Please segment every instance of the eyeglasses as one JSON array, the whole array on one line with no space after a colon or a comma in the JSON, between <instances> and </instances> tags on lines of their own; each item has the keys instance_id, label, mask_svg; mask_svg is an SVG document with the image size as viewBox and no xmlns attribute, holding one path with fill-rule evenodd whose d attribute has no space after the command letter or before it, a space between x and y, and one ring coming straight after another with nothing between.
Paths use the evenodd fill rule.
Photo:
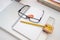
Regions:
<instances>
[{"instance_id":1,"label":"eyeglasses","mask_svg":"<svg viewBox=\"0 0 60 40\"><path fill-rule=\"evenodd\" d=\"M27 15L21 12L22 10L23 9L27 7L31 7L27 5L26 5L24 6L18 11L18 15L22 18L24 19L28 19L30 21L35 23L39 23L42 18L44 14L44 10L42 11L43 13L41 17L39 19L35 18L31 18ZM26 13L26 10L25 11Z\"/></svg>"}]
</instances>

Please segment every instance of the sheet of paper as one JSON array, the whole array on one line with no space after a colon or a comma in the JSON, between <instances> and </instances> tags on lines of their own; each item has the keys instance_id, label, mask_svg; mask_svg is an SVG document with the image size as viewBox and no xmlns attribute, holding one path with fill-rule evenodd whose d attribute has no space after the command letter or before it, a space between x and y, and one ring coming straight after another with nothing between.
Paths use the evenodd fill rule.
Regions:
<instances>
[{"instance_id":1,"label":"sheet of paper","mask_svg":"<svg viewBox=\"0 0 60 40\"><path fill-rule=\"evenodd\" d=\"M35 40L37 39L40 34L42 30L42 28L36 27L31 25L25 24L20 22L21 19L23 19L22 17L18 22L13 28L14 30L23 35L28 39ZM26 15L31 13L34 14L34 17L39 19L40 18L42 14L42 9L41 11L36 8L32 7L25 13ZM28 20L24 19L27 21L30 21Z\"/></svg>"},{"instance_id":2,"label":"sheet of paper","mask_svg":"<svg viewBox=\"0 0 60 40\"><path fill-rule=\"evenodd\" d=\"M42 15L43 14L43 10L40 10L36 8L32 7L24 14L28 15L29 14L33 14L35 16L33 17L39 19Z\"/></svg>"}]
</instances>

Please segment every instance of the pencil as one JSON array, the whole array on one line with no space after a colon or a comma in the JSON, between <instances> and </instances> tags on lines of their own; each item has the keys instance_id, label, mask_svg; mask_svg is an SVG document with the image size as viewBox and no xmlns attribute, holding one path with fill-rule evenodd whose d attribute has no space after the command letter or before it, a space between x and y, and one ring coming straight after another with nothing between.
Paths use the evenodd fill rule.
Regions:
<instances>
[{"instance_id":1,"label":"pencil","mask_svg":"<svg viewBox=\"0 0 60 40\"><path fill-rule=\"evenodd\" d=\"M31 25L39 27L45 27L43 25L34 23L33 22L29 22L21 20L20 22Z\"/></svg>"}]
</instances>

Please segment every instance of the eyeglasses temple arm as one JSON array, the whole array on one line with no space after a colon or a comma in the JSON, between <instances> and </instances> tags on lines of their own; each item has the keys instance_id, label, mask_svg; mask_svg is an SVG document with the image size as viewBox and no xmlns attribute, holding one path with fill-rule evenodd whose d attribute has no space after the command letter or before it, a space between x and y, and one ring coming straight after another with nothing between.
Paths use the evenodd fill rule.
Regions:
<instances>
[{"instance_id":1,"label":"eyeglasses temple arm","mask_svg":"<svg viewBox=\"0 0 60 40\"><path fill-rule=\"evenodd\" d=\"M39 22L42 18L44 14L44 10L43 9L43 13L39 20Z\"/></svg>"},{"instance_id":2,"label":"eyeglasses temple arm","mask_svg":"<svg viewBox=\"0 0 60 40\"><path fill-rule=\"evenodd\" d=\"M31 7L28 5L24 5L18 12L20 13L21 10L25 8L23 7L29 6L27 7Z\"/></svg>"}]
</instances>

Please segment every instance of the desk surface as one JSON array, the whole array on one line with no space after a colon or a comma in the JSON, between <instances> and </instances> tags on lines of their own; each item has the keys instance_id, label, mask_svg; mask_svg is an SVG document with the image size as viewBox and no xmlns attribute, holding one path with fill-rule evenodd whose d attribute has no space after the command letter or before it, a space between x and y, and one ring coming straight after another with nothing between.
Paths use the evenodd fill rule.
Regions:
<instances>
[{"instance_id":1,"label":"desk surface","mask_svg":"<svg viewBox=\"0 0 60 40\"><path fill-rule=\"evenodd\" d=\"M0 27L1 27L11 33L10 33L23 40L23 39L26 39L27 40L26 38L24 37L21 34L19 34L13 30L12 30L11 26L14 24L15 21L20 17L18 16L17 12L23 5L20 4L20 3L14 2L12 4L10 4L10 6L9 6L1 12L0 12ZM42 20L45 20L42 22L42 24L45 24L45 22L46 20L44 19L45 18L45 16L50 16L56 19L56 21L54 26L55 26L55 29L53 35L55 35L55 32L56 34L59 34L59 33L56 33L57 31L56 29L58 29L60 24L59 20L60 21L60 18L59 17L60 17L60 12L58 12L48 7L44 6L45 5L39 4L36 0L30 0L29 2L28 0L23 0L20 2L24 4L28 4L28 5L38 8L39 9L45 10L45 15ZM45 33L41 33L41 35L43 35L44 38L46 38L47 35ZM40 37L39 39L43 39L43 40L46 40ZM52 38L56 38L56 36L55 37L54 36ZM58 28L56 27L58 25ZM60 36L58 35L58 37ZM46 14L48 14L46 15ZM47 18L47 17L46 17ZM44 35L43 35L44 34ZM44 36L45 35L45 36ZM56 39L55 40L56 40Z\"/></svg>"}]
</instances>

